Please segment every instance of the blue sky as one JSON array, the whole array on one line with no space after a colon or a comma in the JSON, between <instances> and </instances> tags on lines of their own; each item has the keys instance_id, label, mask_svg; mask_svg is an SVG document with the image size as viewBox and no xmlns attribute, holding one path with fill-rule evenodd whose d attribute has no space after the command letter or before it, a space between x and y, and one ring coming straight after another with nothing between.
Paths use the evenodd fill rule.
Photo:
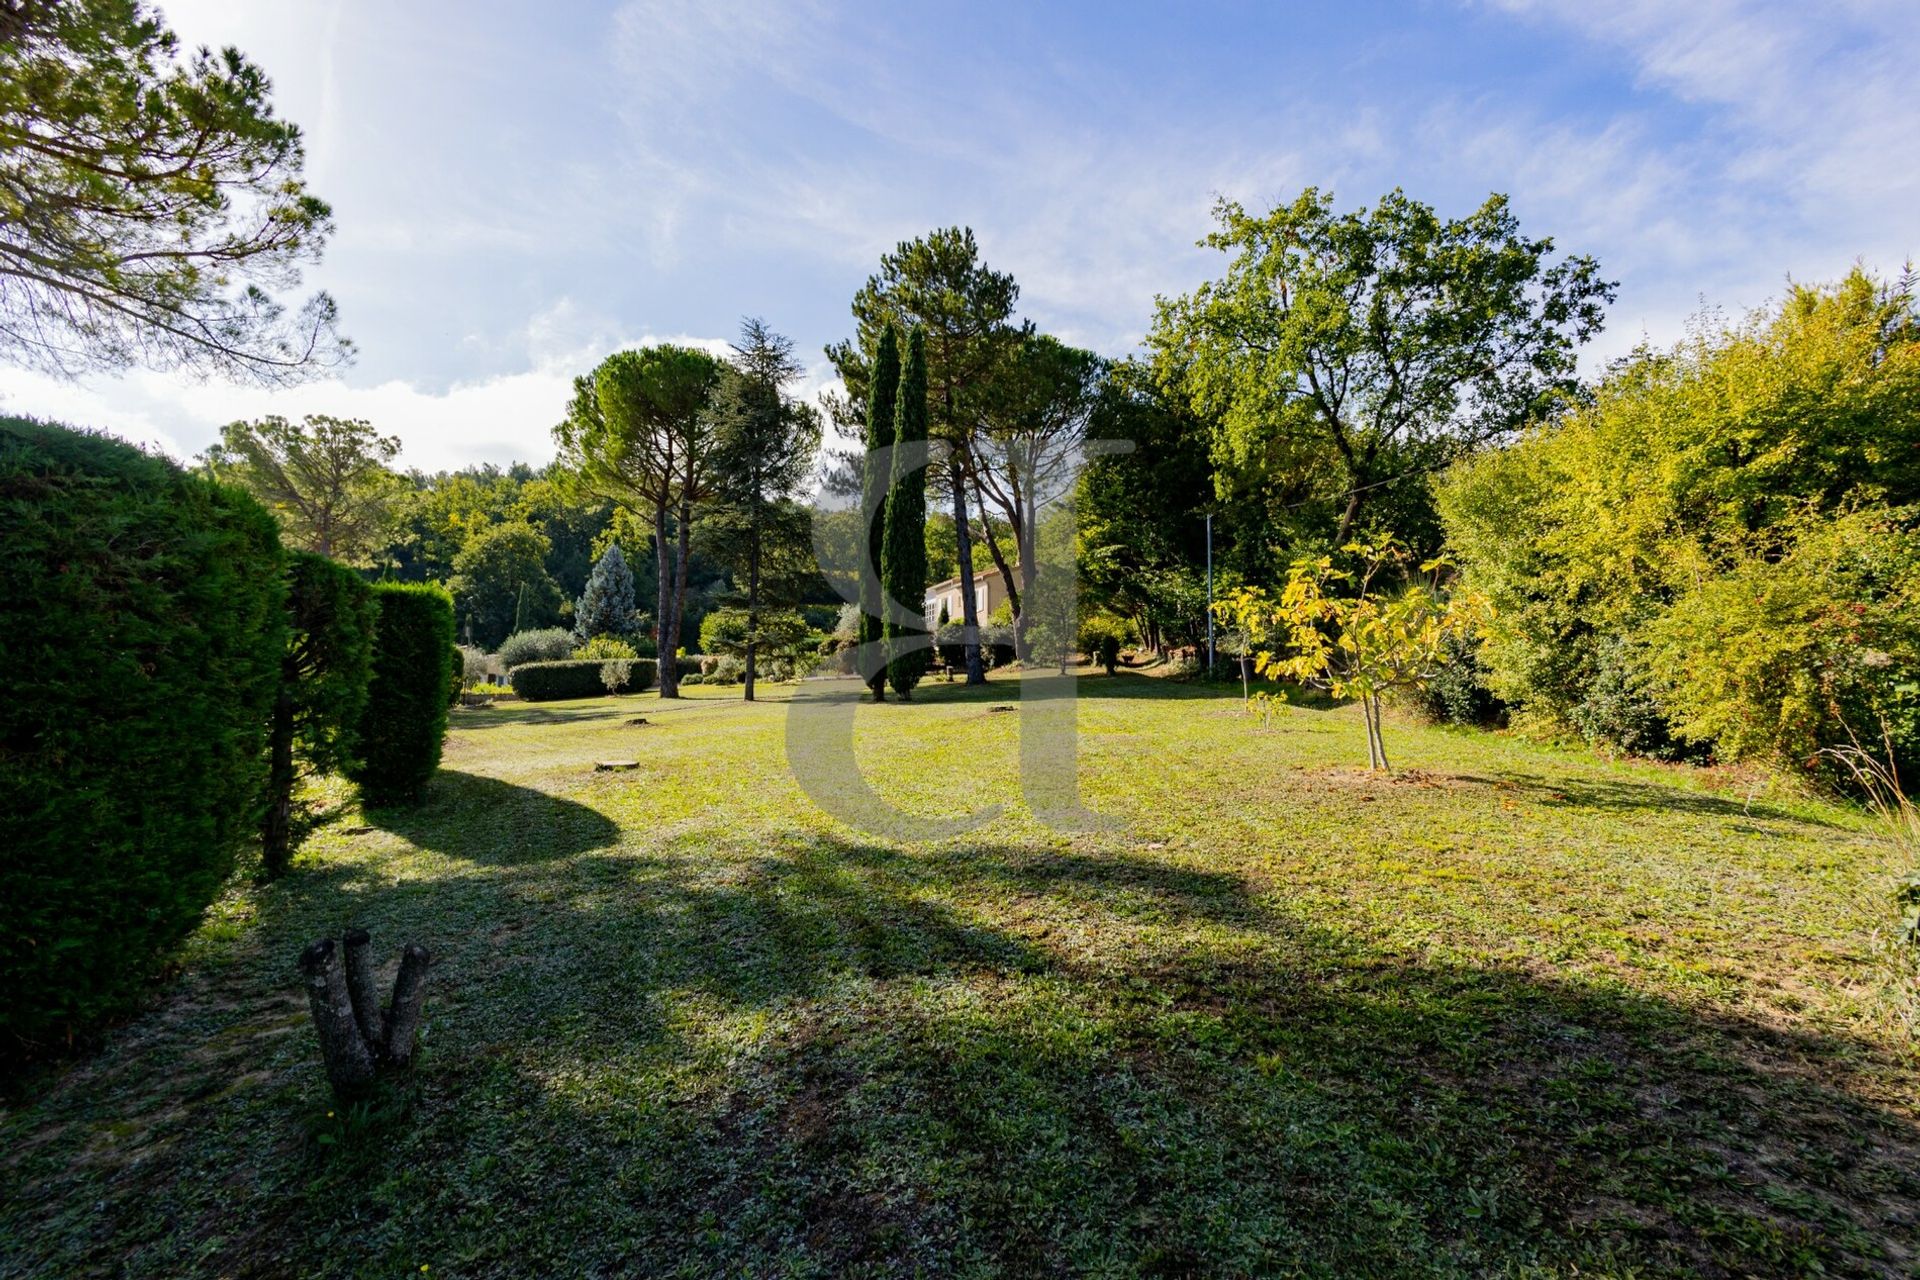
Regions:
<instances>
[{"instance_id":1,"label":"blue sky","mask_svg":"<svg viewBox=\"0 0 1920 1280\"><path fill-rule=\"evenodd\" d=\"M669 338L723 344L746 313L764 316L816 363L811 390L829 385L820 347L849 332L848 300L886 247L940 224L971 224L990 263L1016 273L1025 314L1060 336L1116 356L1134 348L1149 322L1154 294L1187 291L1221 264L1196 245L1218 194L1265 208L1316 184L1357 205L1397 185L1453 215L1506 191L1527 231L1597 257L1622 289L1594 361L1645 339L1675 341L1703 302L1737 313L1778 295L1786 279L1832 279L1858 259L1889 273L1920 248L1920 117L1913 82L1920 36L1911 0L1824 5L1610 0L1307 4L370 3L365 0L171 0L161 6L186 42L239 45L274 78L281 111L307 131L310 186L334 204L338 231L308 284L332 291L362 355L341 379L276 393L143 372L70 384L0 368L0 406L108 428L184 456L203 448L226 420L268 412L360 415L403 440L403 461L431 469L480 461L543 460L571 378L620 345Z\"/></svg>"}]
</instances>

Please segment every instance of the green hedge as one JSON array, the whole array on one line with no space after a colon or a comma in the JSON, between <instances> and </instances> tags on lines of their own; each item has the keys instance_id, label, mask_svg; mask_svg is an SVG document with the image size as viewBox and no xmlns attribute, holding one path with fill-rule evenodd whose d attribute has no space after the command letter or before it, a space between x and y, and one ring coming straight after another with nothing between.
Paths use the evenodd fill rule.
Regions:
<instances>
[{"instance_id":1,"label":"green hedge","mask_svg":"<svg viewBox=\"0 0 1920 1280\"><path fill-rule=\"evenodd\" d=\"M601 677L602 660L567 660L524 664L510 670L509 680L516 694L527 701L543 701L606 696L607 690ZM652 687L657 677L657 663L650 659L628 659L629 679L619 692L638 692Z\"/></svg>"},{"instance_id":2,"label":"green hedge","mask_svg":"<svg viewBox=\"0 0 1920 1280\"><path fill-rule=\"evenodd\" d=\"M112 439L30 421L0 418L0 668L9 678L0 705L0 1046L13 1053L63 1039L128 1004L218 893L238 851L257 829L267 778L266 732L279 681L286 634L286 579L274 521L255 500Z\"/></svg>"},{"instance_id":3,"label":"green hedge","mask_svg":"<svg viewBox=\"0 0 1920 1280\"><path fill-rule=\"evenodd\" d=\"M367 805L384 805L414 802L438 765L444 739L453 677L454 617L452 597L437 584L382 582L373 587L379 613L370 689L360 734L362 759L353 776Z\"/></svg>"},{"instance_id":4,"label":"green hedge","mask_svg":"<svg viewBox=\"0 0 1920 1280\"><path fill-rule=\"evenodd\" d=\"M356 761L360 727L368 699L378 608L371 589L356 571L320 555L294 549L287 560L289 638L281 665L282 681L270 732L270 786L261 833L264 871L270 878L284 871L299 835L294 793L300 772L346 772Z\"/></svg>"}]
</instances>

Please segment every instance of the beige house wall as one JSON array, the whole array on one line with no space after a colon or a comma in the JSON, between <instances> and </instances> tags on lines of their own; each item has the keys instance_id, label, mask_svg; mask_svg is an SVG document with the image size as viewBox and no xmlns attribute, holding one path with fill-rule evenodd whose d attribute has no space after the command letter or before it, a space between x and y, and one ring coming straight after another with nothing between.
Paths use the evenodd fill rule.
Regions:
<instances>
[{"instance_id":1,"label":"beige house wall","mask_svg":"<svg viewBox=\"0 0 1920 1280\"><path fill-rule=\"evenodd\" d=\"M928 587L924 602L925 614L929 627L937 625L943 603L946 607L949 622L960 623L964 617L960 579L952 578ZM996 566L975 572L974 579L978 616L983 624L1008 598L1004 577Z\"/></svg>"}]
</instances>

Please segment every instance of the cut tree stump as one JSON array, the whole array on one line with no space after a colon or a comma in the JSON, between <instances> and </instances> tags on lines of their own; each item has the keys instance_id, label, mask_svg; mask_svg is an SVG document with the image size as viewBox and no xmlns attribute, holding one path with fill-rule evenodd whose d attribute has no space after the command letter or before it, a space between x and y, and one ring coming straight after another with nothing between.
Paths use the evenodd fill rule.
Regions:
<instances>
[{"instance_id":1,"label":"cut tree stump","mask_svg":"<svg viewBox=\"0 0 1920 1280\"><path fill-rule=\"evenodd\" d=\"M417 944L409 944L403 952L384 1026L387 1063L402 1070L411 1063L424 1002L426 977L430 959L428 949Z\"/></svg>"},{"instance_id":2,"label":"cut tree stump","mask_svg":"<svg viewBox=\"0 0 1920 1280\"><path fill-rule=\"evenodd\" d=\"M639 762L631 760L623 761L602 761L594 763L595 772L622 771L637 769Z\"/></svg>"},{"instance_id":3,"label":"cut tree stump","mask_svg":"<svg viewBox=\"0 0 1920 1280\"><path fill-rule=\"evenodd\" d=\"M381 1021L379 1001L374 975L369 933L356 927L347 931L343 937L347 989L351 998L356 1022L365 1043L376 1061L383 1055L385 1041Z\"/></svg>"},{"instance_id":4,"label":"cut tree stump","mask_svg":"<svg viewBox=\"0 0 1920 1280\"><path fill-rule=\"evenodd\" d=\"M306 978L311 1012L318 1034L327 1075L336 1095L344 1099L360 1097L372 1086L376 1071L374 1058L359 1029L345 975L333 940L325 937L309 945L299 957Z\"/></svg>"},{"instance_id":5,"label":"cut tree stump","mask_svg":"<svg viewBox=\"0 0 1920 1280\"><path fill-rule=\"evenodd\" d=\"M431 958L427 948L411 943L404 949L388 1007L381 1009L372 963L370 935L363 928L348 929L339 946L330 938L318 939L302 951L299 961L307 983L311 1010L328 1079L336 1095L345 1102L365 1096L386 1070L404 1070L412 1061L425 999L425 982Z\"/></svg>"}]
</instances>

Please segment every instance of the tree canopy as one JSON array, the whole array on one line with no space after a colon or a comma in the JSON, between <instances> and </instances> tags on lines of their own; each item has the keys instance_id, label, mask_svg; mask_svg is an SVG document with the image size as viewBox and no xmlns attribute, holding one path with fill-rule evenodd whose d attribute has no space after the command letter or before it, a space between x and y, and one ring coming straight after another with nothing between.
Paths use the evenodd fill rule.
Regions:
<instances>
[{"instance_id":1,"label":"tree canopy","mask_svg":"<svg viewBox=\"0 0 1920 1280\"><path fill-rule=\"evenodd\" d=\"M1547 410L1553 397L1574 390L1576 349L1599 330L1614 290L1590 256L1550 261L1553 241L1523 237L1504 196L1494 195L1465 219L1447 220L1396 189L1371 209L1336 213L1331 194L1310 188L1293 202L1258 216L1225 199L1215 208L1219 227L1201 245L1233 255L1224 275L1186 296L1160 300L1150 343L1161 379L1218 426L1214 456L1224 471L1257 472L1261 488L1288 505L1325 511L1323 539L1340 546L1358 529L1364 510L1394 485L1422 479L1454 459L1511 433Z\"/></svg>"},{"instance_id":2,"label":"tree canopy","mask_svg":"<svg viewBox=\"0 0 1920 1280\"><path fill-rule=\"evenodd\" d=\"M274 513L288 542L301 549L349 563L361 563L385 540L406 485L387 466L399 453L398 437L380 437L367 421L310 414L298 424L276 414L253 422L234 422L222 429L222 441L205 454L209 466L221 478L242 485Z\"/></svg>"},{"instance_id":3,"label":"tree canopy","mask_svg":"<svg viewBox=\"0 0 1920 1280\"><path fill-rule=\"evenodd\" d=\"M1572 726L1591 738L1642 753L1670 753L1689 743L1730 757L1765 756L1801 768L1815 751L1853 732L1877 739L1884 719L1910 757L1920 760L1920 667L1898 635L1910 622L1914 576L1910 510L1920 499L1920 323L1911 280L1881 284L1858 270L1834 287L1796 286L1782 304L1732 326L1706 324L1671 351L1641 350L1609 371L1585 406L1449 473L1438 497L1463 570L1499 610L1486 649L1494 689L1535 716Z\"/></svg>"},{"instance_id":4,"label":"tree canopy","mask_svg":"<svg viewBox=\"0 0 1920 1280\"><path fill-rule=\"evenodd\" d=\"M316 260L332 228L331 208L304 187L301 131L274 114L268 77L233 47L182 54L159 14L138 0L21 0L0 7L0 356L63 376L138 364L275 384L294 381L347 360L352 348L337 334L335 302L320 292L292 310L274 294L297 284L301 264Z\"/></svg>"}]
</instances>

